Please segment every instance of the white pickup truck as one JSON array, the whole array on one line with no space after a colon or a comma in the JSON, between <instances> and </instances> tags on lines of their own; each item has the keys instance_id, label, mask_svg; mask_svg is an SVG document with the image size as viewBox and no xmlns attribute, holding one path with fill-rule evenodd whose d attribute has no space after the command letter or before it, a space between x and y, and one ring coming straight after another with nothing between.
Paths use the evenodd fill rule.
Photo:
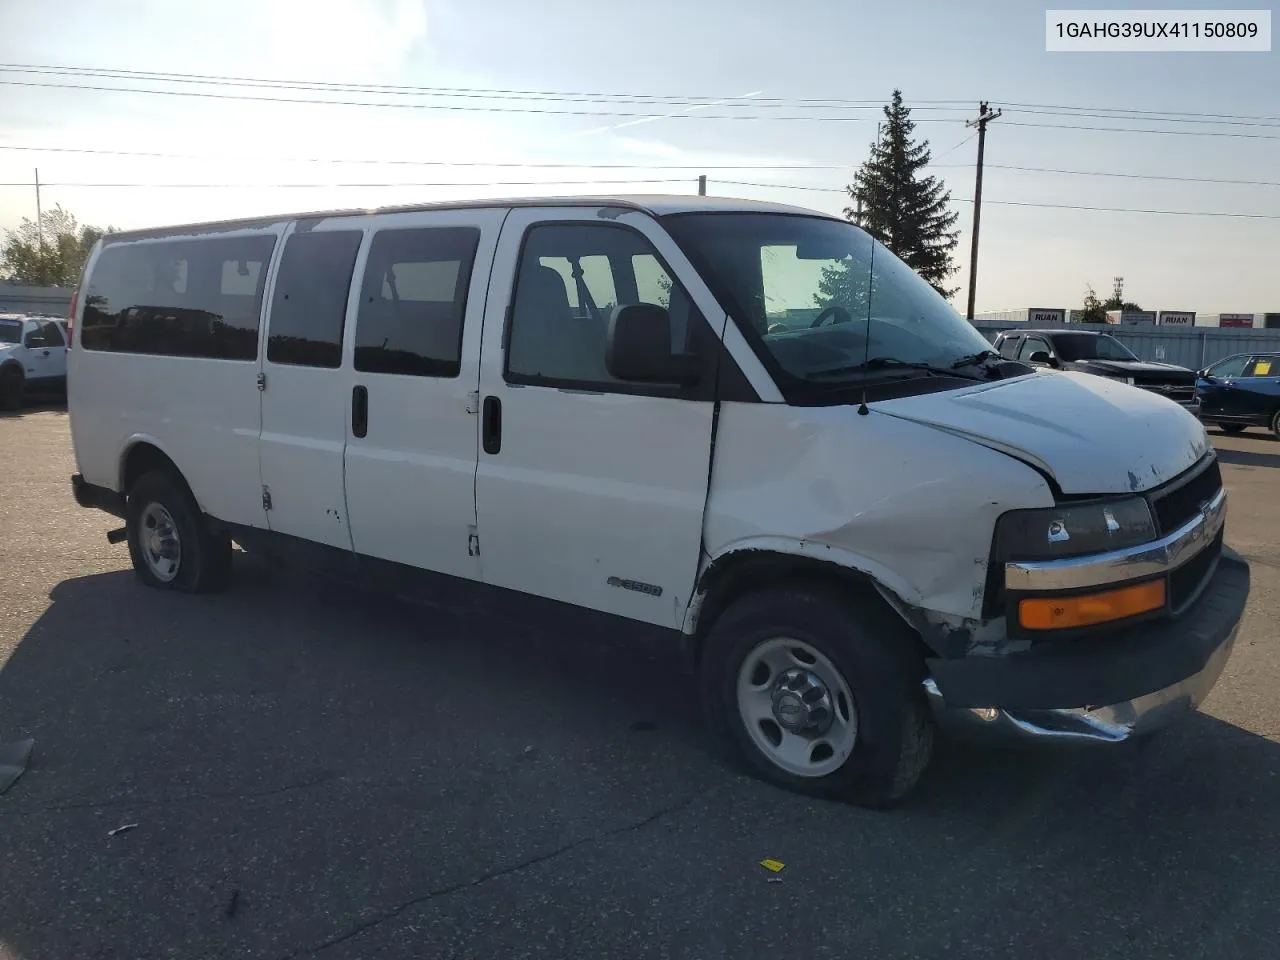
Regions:
<instances>
[{"instance_id":1,"label":"white pickup truck","mask_svg":"<svg viewBox=\"0 0 1280 960\"><path fill-rule=\"evenodd\" d=\"M37 393L65 390L67 369L67 351L64 322L58 318L28 315L0 314L0 409L13 410L20 408L26 395Z\"/></svg>"},{"instance_id":2,"label":"white pickup truck","mask_svg":"<svg viewBox=\"0 0 1280 960\"><path fill-rule=\"evenodd\" d=\"M446 598L469 593L614 635L653 629L689 655L712 728L750 771L792 789L879 806L904 795L922 774L939 727L1044 742L1124 741L1195 707L1217 680L1231 649L1249 590L1249 567L1223 544L1226 499L1216 458L1198 419L1167 398L1098 376L1036 369L1002 357L928 285L882 245L846 221L792 207L699 197L636 197L472 203L288 216L111 234L96 246L76 301L69 382L77 502L121 515L136 574L152 588L200 592L227 584L232 547L334 565L384 583L418 582Z\"/></svg>"}]
</instances>

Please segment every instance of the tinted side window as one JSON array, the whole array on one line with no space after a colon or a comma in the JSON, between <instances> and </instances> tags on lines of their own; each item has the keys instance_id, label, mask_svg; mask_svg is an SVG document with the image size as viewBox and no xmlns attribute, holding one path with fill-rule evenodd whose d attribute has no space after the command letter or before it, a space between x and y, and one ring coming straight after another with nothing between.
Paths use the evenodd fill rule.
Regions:
<instances>
[{"instance_id":1,"label":"tinted side window","mask_svg":"<svg viewBox=\"0 0 1280 960\"><path fill-rule=\"evenodd\" d=\"M40 325L40 333L45 337L46 343L49 347L64 347L65 343L60 326L56 322L48 321Z\"/></svg>"},{"instance_id":2,"label":"tinted side window","mask_svg":"<svg viewBox=\"0 0 1280 960\"><path fill-rule=\"evenodd\" d=\"M332 368L340 367L344 320L355 260L363 235L361 230L300 233L290 236L286 243L273 295L268 332L267 359L274 363Z\"/></svg>"},{"instance_id":3,"label":"tinted side window","mask_svg":"<svg viewBox=\"0 0 1280 960\"><path fill-rule=\"evenodd\" d=\"M1253 358L1244 373L1244 377L1269 377L1276 376L1275 369L1275 358L1266 356L1262 356Z\"/></svg>"},{"instance_id":4,"label":"tinted side window","mask_svg":"<svg viewBox=\"0 0 1280 960\"><path fill-rule=\"evenodd\" d=\"M1001 355L1007 358L1015 358L1020 337L1016 336L1008 336L1001 339L999 345L999 351Z\"/></svg>"},{"instance_id":5,"label":"tinted side window","mask_svg":"<svg viewBox=\"0 0 1280 960\"><path fill-rule=\"evenodd\" d=\"M354 364L357 371L443 377L457 377L460 371L461 344L467 296L480 231L473 228L430 228L380 231L373 238L364 277L356 331Z\"/></svg>"},{"instance_id":6,"label":"tinted side window","mask_svg":"<svg viewBox=\"0 0 1280 960\"><path fill-rule=\"evenodd\" d=\"M1208 371L1212 376L1220 378L1229 378L1240 377L1243 373L1246 364L1251 360L1249 356L1230 358L1210 367Z\"/></svg>"},{"instance_id":7,"label":"tinted side window","mask_svg":"<svg viewBox=\"0 0 1280 960\"><path fill-rule=\"evenodd\" d=\"M1019 350L1017 359L1022 360L1029 360L1033 353L1042 351L1047 353L1051 353L1048 343L1039 338L1027 337L1023 342Z\"/></svg>"},{"instance_id":8,"label":"tinted side window","mask_svg":"<svg viewBox=\"0 0 1280 960\"><path fill-rule=\"evenodd\" d=\"M102 251L87 284L81 339L84 349L248 361L256 359L264 277L276 240L273 234L244 237L138 243L111 244ZM240 277L245 270L254 281L228 290L223 280L228 271Z\"/></svg>"},{"instance_id":9,"label":"tinted side window","mask_svg":"<svg viewBox=\"0 0 1280 960\"><path fill-rule=\"evenodd\" d=\"M666 306L670 314L673 352L701 352L706 334L705 321L683 289L671 278L644 236L619 226L550 224L533 227L527 234L517 276L508 337L507 374L515 380L543 380L601 385L620 383L605 368L604 358L608 321L614 306L646 302Z\"/></svg>"}]
</instances>

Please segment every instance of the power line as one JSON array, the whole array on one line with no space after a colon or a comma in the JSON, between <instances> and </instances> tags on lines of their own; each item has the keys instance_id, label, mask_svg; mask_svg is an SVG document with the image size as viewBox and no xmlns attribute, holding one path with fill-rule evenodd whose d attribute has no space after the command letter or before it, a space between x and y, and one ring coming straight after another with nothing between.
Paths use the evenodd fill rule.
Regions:
<instances>
[{"instance_id":1,"label":"power line","mask_svg":"<svg viewBox=\"0 0 1280 960\"><path fill-rule=\"evenodd\" d=\"M614 93L595 91L556 91L504 88L446 87L340 82L136 70L120 68L75 67L27 64L0 64L0 72L82 78L139 80L168 83L235 85L264 89L286 89L332 92L465 98L601 103L680 107L735 106L823 108L878 110L884 105L879 101L836 98L797 98L709 95ZM1143 119L1174 123L1230 124L1252 126L1280 126L1280 117L1184 111L1165 111L1135 108L1026 103L1000 100L1003 105L1019 112L1052 116L1111 119ZM962 111L968 101L955 99L927 99L915 101L911 109Z\"/></svg>"},{"instance_id":2,"label":"power line","mask_svg":"<svg viewBox=\"0 0 1280 960\"><path fill-rule=\"evenodd\" d=\"M690 184L696 182L695 178L657 179L498 181L482 182L377 182L355 183L303 183L293 182L271 183L176 183L118 182L41 182L40 187L112 189L116 188L139 189L286 189L293 188L316 189L351 188L419 188L513 186L612 185L647 184ZM0 187L32 188L33 182L0 183Z\"/></svg>"},{"instance_id":3,"label":"power line","mask_svg":"<svg viewBox=\"0 0 1280 960\"><path fill-rule=\"evenodd\" d=\"M1013 109L1036 109L1070 111L1086 111L1083 115L1098 114L1112 114L1116 113L1140 115L1147 118L1160 117L1180 117L1280 122L1280 117L1275 117L1183 111L1162 111L1137 108L1111 107L1086 107L1056 104L1042 104L999 101L1003 106Z\"/></svg>"},{"instance_id":4,"label":"power line","mask_svg":"<svg viewBox=\"0 0 1280 960\"><path fill-rule=\"evenodd\" d=\"M1271 121L1271 117L1260 120L1228 119L1216 119L1174 116L1155 116L1136 112L1116 113L1084 112L1064 110L1045 110L1010 107L1008 111L1021 115L1039 115L1063 117L1147 121L1166 123L1189 123L1207 125L1219 125L1274 128L1280 128L1280 121Z\"/></svg>"},{"instance_id":5,"label":"power line","mask_svg":"<svg viewBox=\"0 0 1280 960\"><path fill-rule=\"evenodd\" d=\"M274 97L188 90L162 90L146 88L6 80L0 80L0 85L33 88L82 90L100 92L139 94L230 101L423 110L455 112L471 112L613 118L743 120L858 122L867 118L850 116L820 116L737 114L716 114L685 112L673 114L655 114L652 110L645 112L610 110L587 110L429 103L397 103L290 97ZM918 123L962 123L960 119L924 117L914 121ZM733 106L722 101L705 106ZM862 108L879 110L882 106ZM744 105L750 105L750 101L743 100Z\"/></svg>"},{"instance_id":6,"label":"power line","mask_svg":"<svg viewBox=\"0 0 1280 960\"><path fill-rule=\"evenodd\" d=\"M379 164L440 167L562 169L722 170L849 170L854 164L737 164L721 165L705 163L691 164L546 163L538 162L443 161L431 160L282 157L205 155L198 154L80 148L22 146L0 144L0 150L169 159L262 162L357 164Z\"/></svg>"},{"instance_id":7,"label":"power line","mask_svg":"<svg viewBox=\"0 0 1280 960\"><path fill-rule=\"evenodd\" d=\"M1003 205L1036 208L1107 212L1135 213L1180 216L1241 218L1248 219L1280 220L1280 214L1258 214L1221 211L1195 211L1142 208L1113 207L998 200L983 197L983 204ZM785 189L840 194L847 192L842 188L724 180L716 180L717 184L752 187L767 189ZM952 197L951 201L973 203L972 198Z\"/></svg>"},{"instance_id":8,"label":"power line","mask_svg":"<svg viewBox=\"0 0 1280 960\"><path fill-rule=\"evenodd\" d=\"M1255 134L1219 131L1181 130L1165 130L1145 128L1118 127L1064 124L1050 124L1034 122L1007 120L1005 125L1019 127L1123 133L1158 134L1177 136L1200 136L1273 140L1280 139L1280 135Z\"/></svg>"},{"instance_id":9,"label":"power line","mask_svg":"<svg viewBox=\"0 0 1280 960\"><path fill-rule=\"evenodd\" d=\"M864 107L878 110L883 108L883 101L828 98L728 97L724 95L676 95L564 91L525 90L510 88L447 87L332 82L151 71L112 68L64 67L46 65L0 64L0 72L63 75L73 77L119 78L171 82L192 82L356 92L468 97L537 98L564 100L583 98L602 101L683 106L704 104L713 105L727 99L749 100L752 104L800 105L822 107ZM967 100L916 100L923 108L963 110Z\"/></svg>"},{"instance_id":10,"label":"power line","mask_svg":"<svg viewBox=\"0 0 1280 960\"><path fill-rule=\"evenodd\" d=\"M987 164L990 169L994 169L1067 175L1110 177L1117 178L1165 181L1255 186L1280 186L1280 181L1251 180L1147 174L1139 174L1105 171L1090 171L991 164Z\"/></svg>"}]
</instances>

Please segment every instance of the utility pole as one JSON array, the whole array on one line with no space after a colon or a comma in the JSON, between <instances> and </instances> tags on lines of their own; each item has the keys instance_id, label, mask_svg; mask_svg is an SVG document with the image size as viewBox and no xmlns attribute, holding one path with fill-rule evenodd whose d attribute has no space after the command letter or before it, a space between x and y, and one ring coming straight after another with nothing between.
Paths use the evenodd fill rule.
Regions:
<instances>
[{"instance_id":1,"label":"utility pole","mask_svg":"<svg viewBox=\"0 0 1280 960\"><path fill-rule=\"evenodd\" d=\"M971 257L967 312L967 319L972 322L974 317L977 273L978 250L983 173L983 164L986 128L989 121L998 118L1002 113L1001 109L991 113L987 101L981 101L979 107L979 117L975 120L966 122L966 127L978 127L978 146L972 234L971 239Z\"/></svg>"},{"instance_id":2,"label":"utility pole","mask_svg":"<svg viewBox=\"0 0 1280 960\"><path fill-rule=\"evenodd\" d=\"M39 173L38 168L35 168L35 189L37 212L37 222L38 248L40 259L40 266L39 271L41 281L45 276L45 252L43 234L42 211L40 189Z\"/></svg>"},{"instance_id":3,"label":"utility pole","mask_svg":"<svg viewBox=\"0 0 1280 960\"><path fill-rule=\"evenodd\" d=\"M707 179L706 175L700 175L698 178L698 196L706 196Z\"/></svg>"}]
</instances>

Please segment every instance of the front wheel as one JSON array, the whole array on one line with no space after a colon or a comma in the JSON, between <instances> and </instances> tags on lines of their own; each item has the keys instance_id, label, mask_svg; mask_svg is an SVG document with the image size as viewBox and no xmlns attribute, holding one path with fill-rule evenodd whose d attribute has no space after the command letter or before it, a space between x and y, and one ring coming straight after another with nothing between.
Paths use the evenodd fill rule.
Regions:
<instances>
[{"instance_id":1,"label":"front wheel","mask_svg":"<svg viewBox=\"0 0 1280 960\"><path fill-rule=\"evenodd\" d=\"M185 592L211 592L225 587L231 571L231 545L229 537L212 531L191 494L180 480L169 472L157 471L142 475L128 491L126 517L129 550L136 575L148 586Z\"/></svg>"},{"instance_id":2,"label":"front wheel","mask_svg":"<svg viewBox=\"0 0 1280 960\"><path fill-rule=\"evenodd\" d=\"M701 668L702 695L710 726L736 757L755 775L797 792L843 800L870 807L884 807L906 795L924 772L932 752L933 727L921 685L925 669L909 630L872 595L850 598L834 591L797 587L771 591L739 600L720 617L707 636Z\"/></svg>"},{"instance_id":3,"label":"front wheel","mask_svg":"<svg viewBox=\"0 0 1280 960\"><path fill-rule=\"evenodd\" d=\"M1277 409L1273 415L1270 424L1271 431L1276 439L1280 439L1280 409Z\"/></svg>"},{"instance_id":4,"label":"front wheel","mask_svg":"<svg viewBox=\"0 0 1280 960\"><path fill-rule=\"evenodd\" d=\"M24 376L21 369L15 365L0 368L0 409L12 411L21 409L24 395Z\"/></svg>"}]
</instances>

